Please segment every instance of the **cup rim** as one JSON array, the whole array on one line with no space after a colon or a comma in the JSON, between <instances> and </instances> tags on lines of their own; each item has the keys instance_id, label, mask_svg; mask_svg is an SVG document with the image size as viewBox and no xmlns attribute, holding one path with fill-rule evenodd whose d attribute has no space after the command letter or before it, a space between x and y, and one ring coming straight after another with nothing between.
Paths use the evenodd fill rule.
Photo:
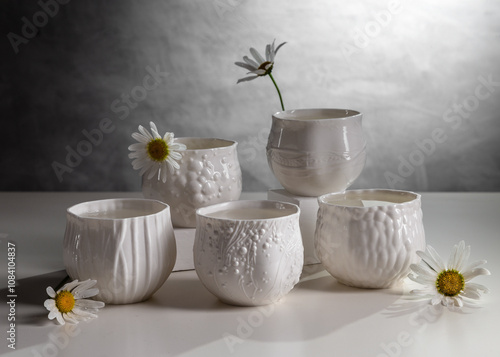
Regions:
<instances>
[{"instance_id":1,"label":"cup rim","mask_svg":"<svg viewBox=\"0 0 500 357\"><path fill-rule=\"evenodd\" d=\"M206 147L195 148L191 148L187 147L186 150L182 151L181 153L185 151L191 152L203 150L221 149L228 148L232 147L237 145L237 141L225 139L215 138L193 137L177 137L173 140L177 143L181 143L186 145L186 141L192 141L205 142L210 143L211 142L215 145L210 145Z\"/></svg>"},{"instance_id":2,"label":"cup rim","mask_svg":"<svg viewBox=\"0 0 500 357\"><path fill-rule=\"evenodd\" d=\"M216 220L236 222L257 221L273 221L287 219L291 217L300 215L300 207L292 203L273 200L237 200L235 201L230 201L216 204L199 208L196 211L196 217L202 217ZM247 218L249 219L241 218L215 217L208 214L239 207L240 208L273 208L284 209L288 208L294 210L294 212L277 217L267 218Z\"/></svg>"},{"instance_id":3,"label":"cup rim","mask_svg":"<svg viewBox=\"0 0 500 357\"><path fill-rule=\"evenodd\" d=\"M66 209L67 214L82 220L86 220L93 221L91 220L106 221L124 221L154 216L162 213L171 207L167 204L158 200L142 198L112 198L110 199L105 199L81 202ZM91 206L89 207L95 206L96 207L104 205L105 206L120 203L133 203L131 202L138 203L138 202L145 203L149 203L158 206L158 208L147 213L139 215L135 215L131 217L117 218L95 216L88 216L82 215L85 213L89 214L102 211L97 209L93 210L85 210L86 207ZM107 210L101 210L105 212Z\"/></svg>"},{"instance_id":4,"label":"cup rim","mask_svg":"<svg viewBox=\"0 0 500 357\"><path fill-rule=\"evenodd\" d=\"M369 206L355 206L351 204L341 204L342 200L347 201L348 198L352 200L372 200L390 202L386 207L392 207L408 205L421 200L421 195L412 191L387 189L360 189L356 190L348 190L341 192L328 193L318 197L318 203L329 206L340 207L348 209L355 209L366 210L381 207L381 205ZM343 199L339 199L338 201L330 200L336 196ZM394 198L393 200L388 200L387 196L390 196ZM400 198L400 201L395 199Z\"/></svg>"},{"instance_id":5,"label":"cup rim","mask_svg":"<svg viewBox=\"0 0 500 357\"><path fill-rule=\"evenodd\" d=\"M327 120L339 121L340 120L347 120L358 116L362 116L362 113L358 111L350 109L334 108L302 108L300 109L293 109L289 110L279 111L273 114L273 119L286 120L296 121L319 122ZM317 116L321 116L321 118L313 118Z\"/></svg>"}]
</instances>

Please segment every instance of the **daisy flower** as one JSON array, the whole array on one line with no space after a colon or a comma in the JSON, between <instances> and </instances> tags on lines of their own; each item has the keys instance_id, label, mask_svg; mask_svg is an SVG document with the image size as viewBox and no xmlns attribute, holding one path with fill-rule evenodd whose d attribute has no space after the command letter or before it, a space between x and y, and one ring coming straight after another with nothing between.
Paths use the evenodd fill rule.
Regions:
<instances>
[{"instance_id":1,"label":"daisy flower","mask_svg":"<svg viewBox=\"0 0 500 357\"><path fill-rule=\"evenodd\" d=\"M44 305L49 312L48 318L51 320L55 318L62 326L66 322L74 324L83 321L96 318L98 309L106 306L103 302L86 299L86 298L96 296L100 291L96 288L91 288L96 284L96 280L88 280L80 282L77 280L66 284L60 289L56 293L52 287L48 287L46 290L50 298L44 301Z\"/></svg>"},{"instance_id":2,"label":"daisy flower","mask_svg":"<svg viewBox=\"0 0 500 357\"><path fill-rule=\"evenodd\" d=\"M128 148L131 152L128 157L135 160L132 161L133 168L140 171L141 176L148 172L147 178L150 179L156 176L165 183L167 179L167 167L172 174L175 169L179 169L180 167L176 160L180 160L182 156L179 152L187 149L184 144L174 142L174 133L166 132L163 138L159 135L156 125L152 122L150 122L151 133L146 129L140 125L138 129L140 133L135 132L131 136L139 142L131 145Z\"/></svg>"},{"instance_id":3,"label":"daisy flower","mask_svg":"<svg viewBox=\"0 0 500 357\"><path fill-rule=\"evenodd\" d=\"M412 264L410 267L412 271L409 276L410 279L421 284L426 285L426 287L420 290L414 290L410 293L422 296L431 296L431 304L436 305L440 303L445 306L453 309L462 307L464 302L468 303L467 299L472 299L476 300L480 299L482 293L488 293L489 291L484 285L469 282L475 277L481 275L491 275L488 270L479 266L485 264L486 260L479 261L466 265L470 254L470 246L466 247L463 240L457 245L455 245L446 264L438 253L430 246L426 246L426 252L420 251L416 252L422 259L419 264Z\"/></svg>"},{"instance_id":4,"label":"daisy flower","mask_svg":"<svg viewBox=\"0 0 500 357\"><path fill-rule=\"evenodd\" d=\"M265 59L261 56L259 52L253 48L250 48L250 52L254 58L253 60L247 56L243 57L244 62L235 62L236 65L243 68L249 70L248 74L252 73L253 75L239 79L237 83L248 81L255 79L258 77L263 76L269 75L273 83L277 90L280 100L282 110L284 110L283 100L279 89L271 73L273 68L274 64L275 57L278 51L286 42L284 42L275 48L274 40L273 43L266 46L265 55Z\"/></svg>"}]
</instances>

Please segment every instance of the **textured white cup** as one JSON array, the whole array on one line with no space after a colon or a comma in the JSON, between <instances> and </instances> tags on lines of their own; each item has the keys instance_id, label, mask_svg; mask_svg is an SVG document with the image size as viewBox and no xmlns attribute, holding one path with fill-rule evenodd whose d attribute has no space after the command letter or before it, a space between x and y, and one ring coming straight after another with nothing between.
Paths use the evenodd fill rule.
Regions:
<instances>
[{"instance_id":1,"label":"textured white cup","mask_svg":"<svg viewBox=\"0 0 500 357\"><path fill-rule=\"evenodd\" d=\"M415 251L425 249L425 235L422 219L421 196L413 192L375 189L376 190L353 190L338 194L327 194L318 198L319 206L315 236L315 248L318 256L327 271L340 282L346 285L364 288L386 288L395 284L407 276L410 264L420 261Z\"/></svg>"},{"instance_id":2,"label":"textured white cup","mask_svg":"<svg viewBox=\"0 0 500 357\"><path fill-rule=\"evenodd\" d=\"M210 205L239 199L242 189L242 176L237 154L237 143L233 141L211 138L182 137L176 138L176 142L186 144L187 150L180 152L182 159L178 161L180 168L167 178L165 183L155 178L151 179L143 178L142 190L145 198L157 199L170 205L173 225L177 227L196 227L196 209Z\"/></svg>"},{"instance_id":3,"label":"textured white cup","mask_svg":"<svg viewBox=\"0 0 500 357\"><path fill-rule=\"evenodd\" d=\"M276 113L272 116L272 125L267 146L267 156L269 165L275 176L287 191L295 195L306 196L317 196L332 192L342 192L348 188L360 174L364 166L366 157L365 144L362 128L362 114L356 111L341 109L308 109L288 110Z\"/></svg>"},{"instance_id":4,"label":"textured white cup","mask_svg":"<svg viewBox=\"0 0 500 357\"><path fill-rule=\"evenodd\" d=\"M97 281L96 287L100 290L97 299L110 304L123 304L139 302L149 299L164 283L172 271L176 260L176 244L168 205L158 201L142 199L111 199L81 203L67 209L67 221L63 247L64 263L68 274L71 278L80 280L93 279Z\"/></svg>"},{"instance_id":5,"label":"textured white cup","mask_svg":"<svg viewBox=\"0 0 500 357\"><path fill-rule=\"evenodd\" d=\"M274 201L234 201L198 209L195 241L193 251L196 273L207 289L225 303L243 306L254 306L270 304L276 302L290 291L298 281L303 267L303 248L299 224L300 209L296 205Z\"/></svg>"}]
</instances>

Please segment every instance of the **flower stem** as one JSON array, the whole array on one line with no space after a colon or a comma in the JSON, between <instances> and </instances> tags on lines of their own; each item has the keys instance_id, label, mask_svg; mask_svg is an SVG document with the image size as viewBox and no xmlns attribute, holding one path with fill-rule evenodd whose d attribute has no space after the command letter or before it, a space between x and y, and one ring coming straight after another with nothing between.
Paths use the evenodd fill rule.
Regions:
<instances>
[{"instance_id":1,"label":"flower stem","mask_svg":"<svg viewBox=\"0 0 500 357\"><path fill-rule=\"evenodd\" d=\"M284 106L281 94L279 88L274 79L271 73L269 73L269 77L270 77L274 85L275 86L279 96L282 110L285 111Z\"/></svg>"}]
</instances>

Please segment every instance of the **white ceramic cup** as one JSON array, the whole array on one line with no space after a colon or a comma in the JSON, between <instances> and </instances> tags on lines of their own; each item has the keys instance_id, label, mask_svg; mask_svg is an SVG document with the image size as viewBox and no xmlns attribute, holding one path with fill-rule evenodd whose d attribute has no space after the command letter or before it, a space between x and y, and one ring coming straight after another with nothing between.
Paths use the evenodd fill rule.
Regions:
<instances>
[{"instance_id":1,"label":"white ceramic cup","mask_svg":"<svg viewBox=\"0 0 500 357\"><path fill-rule=\"evenodd\" d=\"M318 198L319 206L315 236L315 247L317 255L327 271L340 282L346 285L364 288L387 288L397 283L407 276L410 264L420 261L415 251L425 249L425 236L422 218L421 195L412 192L391 190L375 189L373 190L353 190L338 194L327 194Z\"/></svg>"},{"instance_id":2,"label":"white ceramic cup","mask_svg":"<svg viewBox=\"0 0 500 357\"><path fill-rule=\"evenodd\" d=\"M67 209L67 221L63 247L64 263L68 274L71 278L80 280L93 279L97 281L96 287L101 291L95 298L110 304L123 304L140 302L149 299L164 283L172 271L176 260L176 244L168 205L158 201L142 199L110 199L81 203Z\"/></svg>"},{"instance_id":3,"label":"white ceramic cup","mask_svg":"<svg viewBox=\"0 0 500 357\"><path fill-rule=\"evenodd\" d=\"M210 205L239 199L242 189L242 176L237 154L237 145L235 141L211 138L182 137L174 139L179 143L184 143L188 149L180 152L182 159L178 161L180 168L170 175L165 183L155 177L151 179L143 178L142 190L145 198L157 199L166 203L171 207L172 220L174 227L196 227L196 209Z\"/></svg>"},{"instance_id":4,"label":"white ceramic cup","mask_svg":"<svg viewBox=\"0 0 500 357\"><path fill-rule=\"evenodd\" d=\"M198 209L195 241L193 251L196 273L207 289L225 303L242 306L254 306L270 304L276 302L289 292L299 280L303 265L303 248L299 224L300 209L296 205L274 201L234 201Z\"/></svg>"},{"instance_id":5,"label":"white ceramic cup","mask_svg":"<svg viewBox=\"0 0 500 357\"><path fill-rule=\"evenodd\" d=\"M316 197L331 192L344 192L360 174L365 164L366 153L365 148L365 141L362 129L362 113L353 110L339 109L318 108L316 109L306 109L288 110L276 113L272 117L272 125L266 150L269 165L274 175L287 191L295 195Z\"/></svg>"}]
</instances>

